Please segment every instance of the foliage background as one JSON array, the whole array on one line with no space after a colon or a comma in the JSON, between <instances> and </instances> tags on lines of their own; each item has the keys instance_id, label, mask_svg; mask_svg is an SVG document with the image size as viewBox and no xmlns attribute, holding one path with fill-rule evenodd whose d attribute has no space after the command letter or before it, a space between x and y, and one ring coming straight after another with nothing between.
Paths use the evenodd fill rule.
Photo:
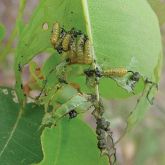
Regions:
<instances>
[{"instance_id":1,"label":"foliage background","mask_svg":"<svg viewBox=\"0 0 165 165\"><path fill-rule=\"evenodd\" d=\"M117 149L119 162L124 165L128 164L131 165L137 164L146 165L161 165L165 164L165 159L164 155L165 151L165 140L164 142L165 134L165 84L165 59L163 65L163 70L158 92L155 101L155 103L150 110L146 114L144 119L130 134L123 138L121 142L118 144ZM134 103L134 98L129 99L121 101L109 100L107 101L108 109L107 113L110 113L111 117L112 127L114 127L115 136L116 140L119 136L119 133L123 130L122 126L124 122L122 118L125 117L126 119L125 113L126 109L129 113L131 107ZM19 4L19 0L0 0L0 21L5 25L6 29L6 36L2 44L7 44L11 33L15 24ZM15 81L14 76L13 63L14 55L11 50L11 53L1 62L0 67L0 86L14 86ZM162 36L162 41L164 49L164 55L165 53L165 23L162 21L165 20L165 14L163 20L161 12L162 14L163 4L165 10L165 0L159 0L163 2L160 9L157 5L156 11L161 18L161 28L160 28ZM27 22L33 10L38 3L39 0L28 0L25 10L24 20ZM44 57L40 56L37 60L42 61ZM87 120L92 123L91 119L87 117ZM16 41L15 41L12 47L14 49ZM152 2L152 0L148 0Z\"/></svg>"}]
</instances>

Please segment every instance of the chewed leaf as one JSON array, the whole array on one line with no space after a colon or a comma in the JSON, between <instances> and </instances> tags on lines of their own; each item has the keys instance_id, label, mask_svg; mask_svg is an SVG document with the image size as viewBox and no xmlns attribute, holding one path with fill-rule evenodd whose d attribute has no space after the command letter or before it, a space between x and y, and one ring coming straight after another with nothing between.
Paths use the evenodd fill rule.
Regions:
<instances>
[{"instance_id":1,"label":"chewed leaf","mask_svg":"<svg viewBox=\"0 0 165 165\"><path fill-rule=\"evenodd\" d=\"M67 114L72 110L75 110L79 115L79 113L83 113L89 110L89 108L91 105L84 96L82 96L78 94L78 95L73 96L72 98L65 103L60 106L56 111L55 109L54 115L55 119L61 118L62 117Z\"/></svg>"},{"instance_id":2,"label":"chewed leaf","mask_svg":"<svg viewBox=\"0 0 165 165\"><path fill-rule=\"evenodd\" d=\"M49 40L51 31L52 24L57 21L67 30L73 27L83 32L87 31L87 35L92 42L97 62L103 69L111 68L122 67L135 72L139 72L145 79L147 78L155 82L156 80L154 70L158 62L159 57L162 51L161 45L160 32L157 19L147 2L142 0L136 0L133 2L129 0L125 2L121 0L113 1L91 1L93 0L85 1L80 1L74 0L70 2L66 0L62 1L53 0L41 1L29 24L22 33L18 48L17 47L16 63L15 67L17 83L16 86L19 97L23 101L23 95L20 88L21 76L17 69L18 64L24 65L30 61L38 52L44 51L48 48L52 47ZM103 79L100 83L100 91L103 96L120 98L124 96L129 96L126 92L121 90L113 80ZM86 85L83 80L80 84L84 90ZM115 92L107 92L107 88L111 87ZM138 85L138 88L141 92L144 86ZM145 62L150 59L149 63ZM78 75L76 79L79 79Z\"/></svg>"},{"instance_id":3,"label":"chewed leaf","mask_svg":"<svg viewBox=\"0 0 165 165\"><path fill-rule=\"evenodd\" d=\"M130 115L127 120L127 130L126 130L127 132L131 130L136 124L144 118L145 114L146 113L150 106L154 96L157 89L153 86L148 84L145 89L142 95L139 99L136 106L135 107ZM152 86L152 90L151 88Z\"/></svg>"},{"instance_id":4,"label":"chewed leaf","mask_svg":"<svg viewBox=\"0 0 165 165\"><path fill-rule=\"evenodd\" d=\"M61 104L65 103L67 101L79 92L76 90L76 89L69 85L64 85L58 90L57 91L54 95L52 101L52 102L55 101Z\"/></svg>"},{"instance_id":5,"label":"chewed leaf","mask_svg":"<svg viewBox=\"0 0 165 165\"><path fill-rule=\"evenodd\" d=\"M109 164L107 158L104 156L101 157L98 149L97 148L97 144L96 137L93 131L82 121L76 118L71 120L67 118L63 118L57 125L56 127L49 128L45 128L41 137L41 140L44 156L43 160L37 165L54 165L52 164L61 165L107 165Z\"/></svg>"},{"instance_id":6,"label":"chewed leaf","mask_svg":"<svg viewBox=\"0 0 165 165\"><path fill-rule=\"evenodd\" d=\"M54 0L41 0L32 17L29 23L22 33L19 45L18 44L17 55L17 60L21 59L21 62L23 65L29 62L30 58L31 59L40 52L44 51L48 48L52 48L50 41L50 36L52 28L53 23L58 22L63 26L66 28L73 28L73 22L76 21L74 28L76 28L84 31L84 28L82 23L81 4L80 2L75 0L71 3L66 0L62 1ZM24 53L22 58L20 58L23 50L24 50ZM47 28L45 29L43 25L47 24ZM64 10L67 5L68 10Z\"/></svg>"},{"instance_id":7,"label":"chewed leaf","mask_svg":"<svg viewBox=\"0 0 165 165\"><path fill-rule=\"evenodd\" d=\"M59 65L62 61L62 60L61 56L56 53L53 53L46 61L43 66L42 69L42 73L43 73L45 77L49 76L50 72L53 70L57 71L56 70L57 65Z\"/></svg>"},{"instance_id":8,"label":"chewed leaf","mask_svg":"<svg viewBox=\"0 0 165 165\"><path fill-rule=\"evenodd\" d=\"M24 66L26 64L34 57L39 53L49 48L52 48L50 41L50 36L52 28L53 23L55 22L59 22L61 26L66 28L67 29L75 28L85 32L85 28L83 22L83 17L82 10L81 1L74 0L70 1L66 0L61 1L57 0L41 0L32 17L30 21L21 34L18 46L17 45L16 56L15 66L16 78L17 82L16 85L17 93L19 97L19 101L22 103L24 99L24 97L23 92L22 92L20 87L21 83L21 76L19 71L18 70L18 65ZM46 24L47 28L44 28Z\"/></svg>"},{"instance_id":9,"label":"chewed leaf","mask_svg":"<svg viewBox=\"0 0 165 165\"><path fill-rule=\"evenodd\" d=\"M56 57L54 58L52 55L51 58L48 59L42 70L43 70L43 73L47 83L47 88L49 88L53 87L53 86L61 81L62 83L65 82L66 76L65 70L66 62L64 59L62 62L62 60ZM54 62L56 59L56 61L53 65L53 60Z\"/></svg>"},{"instance_id":10,"label":"chewed leaf","mask_svg":"<svg viewBox=\"0 0 165 165\"><path fill-rule=\"evenodd\" d=\"M70 85L64 84L66 85L62 85L58 84L56 85L52 88L47 91L46 95L40 97L40 103L44 105L47 109L49 105L54 107L58 105L59 103L60 105L65 103L75 95L79 94L78 93L78 91Z\"/></svg>"},{"instance_id":11,"label":"chewed leaf","mask_svg":"<svg viewBox=\"0 0 165 165\"><path fill-rule=\"evenodd\" d=\"M83 96L79 94L77 94L67 101L65 103L61 104L60 104L56 102L53 103L53 110L50 112L46 112L43 118L42 122L42 126L54 125L55 124L62 118L66 115L68 115L71 111L75 111L74 112L76 116L75 117L79 114L87 112L91 106L91 103L87 101L87 99Z\"/></svg>"},{"instance_id":12,"label":"chewed leaf","mask_svg":"<svg viewBox=\"0 0 165 165\"><path fill-rule=\"evenodd\" d=\"M101 1L95 1L90 0L86 1L83 1L84 10L86 22L86 26L88 33L92 40L97 61L103 69L122 67L135 72L139 72L143 77L157 82L155 74L160 74L154 72L162 52L161 41L159 26L158 21L154 13L147 2L143 0L136 0L132 1L130 0L124 1L120 0L114 1L109 1L105 0ZM108 97L115 97L119 98L121 97L128 96L127 92L125 92L112 81L114 80L102 79L100 85L100 90L102 95ZM142 92L143 86L139 86ZM150 60L150 62L147 61Z\"/></svg>"}]
</instances>

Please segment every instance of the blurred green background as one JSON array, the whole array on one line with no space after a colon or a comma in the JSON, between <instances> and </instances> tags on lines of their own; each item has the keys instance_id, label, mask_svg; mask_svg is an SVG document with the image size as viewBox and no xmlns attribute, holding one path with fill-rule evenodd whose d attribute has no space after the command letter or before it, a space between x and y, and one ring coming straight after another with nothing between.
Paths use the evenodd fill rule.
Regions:
<instances>
[{"instance_id":1,"label":"blurred green background","mask_svg":"<svg viewBox=\"0 0 165 165\"><path fill-rule=\"evenodd\" d=\"M145 117L141 123L139 123L137 127L123 138L117 145L117 155L119 162L119 164L124 165L165 165L165 100L165 59L163 62L163 69L161 79L159 86L159 90L156 96L154 104L151 108L146 114ZM137 97L119 101L117 100L106 100L107 110L107 114L112 117L110 119L114 134L114 138L117 140L123 132L126 118L127 118L129 113L135 104ZM6 28L6 32L4 40L0 44L0 58L7 52L4 52L3 46L10 45L9 37L11 37L11 33L14 35L13 29L15 25L19 4L19 0L0 0L0 22L3 23ZM12 86L13 88L15 82L13 66L15 44L17 43L17 39L13 43L11 48L6 57L1 61L0 68L0 86ZM163 51L165 55L165 0L148 0L158 16L160 21L160 29L162 36L162 42L164 49ZM34 8L38 4L39 0L28 0L25 10L24 18L25 22L27 22ZM87 117L87 121L91 122L91 118Z\"/></svg>"}]
</instances>

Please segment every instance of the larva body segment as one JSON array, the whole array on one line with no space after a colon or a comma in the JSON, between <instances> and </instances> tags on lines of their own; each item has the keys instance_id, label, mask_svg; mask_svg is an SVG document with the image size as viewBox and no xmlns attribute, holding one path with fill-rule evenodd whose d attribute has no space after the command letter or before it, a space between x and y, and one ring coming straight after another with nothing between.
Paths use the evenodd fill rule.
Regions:
<instances>
[{"instance_id":1,"label":"larva body segment","mask_svg":"<svg viewBox=\"0 0 165 165\"><path fill-rule=\"evenodd\" d=\"M66 32L62 30L62 32L60 32L60 36L56 44L55 48L60 55L64 50L63 49L63 48L62 44L64 39L66 35Z\"/></svg>"},{"instance_id":2,"label":"larva body segment","mask_svg":"<svg viewBox=\"0 0 165 165\"><path fill-rule=\"evenodd\" d=\"M69 49L70 42L72 37L71 34L67 33L64 37L62 43L62 47L64 51L68 51Z\"/></svg>"},{"instance_id":3,"label":"larva body segment","mask_svg":"<svg viewBox=\"0 0 165 165\"><path fill-rule=\"evenodd\" d=\"M70 44L70 49L68 53L68 57L70 61L70 64L73 64L77 62L77 54L76 50L77 52L76 45L76 38L73 38Z\"/></svg>"},{"instance_id":4,"label":"larva body segment","mask_svg":"<svg viewBox=\"0 0 165 165\"><path fill-rule=\"evenodd\" d=\"M68 64L91 64L93 60L91 50L91 45L89 40L87 36L80 31L76 31L73 27L71 30L67 31L64 28L60 27L59 22L58 24L57 22L53 24L51 38L50 36L51 43L59 54L66 52L67 54L66 60L68 60Z\"/></svg>"},{"instance_id":5,"label":"larva body segment","mask_svg":"<svg viewBox=\"0 0 165 165\"><path fill-rule=\"evenodd\" d=\"M125 68L115 68L113 69L103 70L102 73L103 76L108 77L121 77L125 76L128 72L129 71Z\"/></svg>"},{"instance_id":6,"label":"larva body segment","mask_svg":"<svg viewBox=\"0 0 165 165\"><path fill-rule=\"evenodd\" d=\"M54 47L54 49L60 36L60 27L59 22L58 24L57 22L53 24L52 30L51 37L50 36L51 43Z\"/></svg>"},{"instance_id":7,"label":"larva body segment","mask_svg":"<svg viewBox=\"0 0 165 165\"><path fill-rule=\"evenodd\" d=\"M89 40L88 38L85 42L84 49L84 63L87 64L91 64L92 62L92 58L91 45Z\"/></svg>"},{"instance_id":8,"label":"larva body segment","mask_svg":"<svg viewBox=\"0 0 165 165\"><path fill-rule=\"evenodd\" d=\"M77 62L81 64L82 63L84 63L84 47L85 39L84 35L80 35L79 39L77 41L77 47L76 45L77 49Z\"/></svg>"}]
</instances>

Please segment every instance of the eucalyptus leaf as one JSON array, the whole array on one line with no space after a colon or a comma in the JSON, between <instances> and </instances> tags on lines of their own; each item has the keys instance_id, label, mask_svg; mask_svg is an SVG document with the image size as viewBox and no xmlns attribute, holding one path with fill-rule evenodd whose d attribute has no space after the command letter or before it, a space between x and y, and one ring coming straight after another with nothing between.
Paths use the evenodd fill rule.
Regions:
<instances>
[{"instance_id":1,"label":"eucalyptus leaf","mask_svg":"<svg viewBox=\"0 0 165 165\"><path fill-rule=\"evenodd\" d=\"M127 120L127 132L128 132L137 125L137 123L143 119L145 115L145 114L148 110L151 105L149 101L147 100L147 96L149 88L149 86L147 87L146 88L143 93L142 96L141 95L137 103L137 104L130 115ZM155 90L151 91L155 93ZM153 99L151 98L150 98L151 100ZM152 94L153 96L153 93Z\"/></svg>"},{"instance_id":2,"label":"eucalyptus leaf","mask_svg":"<svg viewBox=\"0 0 165 165\"><path fill-rule=\"evenodd\" d=\"M129 70L139 72L145 80L147 78L152 81L159 82L156 78L160 71L154 72L156 66L162 54L160 32L157 18L147 2L143 0L136 0L134 1L128 0L124 2L121 0L113 1L91 1L93 0L85 1L67 1L48 0L40 2L29 23L22 33L19 44L17 48L15 68L17 82L16 86L19 99L23 100L23 94L20 88L21 76L17 69L19 64L24 65L30 61L35 56L48 48L52 47L49 40L50 38L50 33L52 25L56 21L67 30L73 27L83 32L87 31L87 34L93 43L94 51L97 59L97 63L104 69L120 67L124 67ZM103 96L114 98L114 97L119 98L130 96L127 92L118 87L117 83L110 79L103 79L100 83L100 91ZM80 84L82 89L86 87L85 80L83 76L83 80ZM138 91L143 91L143 85L138 85ZM42 25L46 23L49 29L45 30ZM150 62L146 63L149 58Z\"/></svg>"},{"instance_id":3,"label":"eucalyptus leaf","mask_svg":"<svg viewBox=\"0 0 165 165\"><path fill-rule=\"evenodd\" d=\"M55 118L57 118L57 119L62 117L68 113L72 110L74 110L78 113L83 113L87 111L91 105L88 101L87 103L87 99L84 97L80 95L76 95L74 96L65 103L60 106L54 113ZM79 109L77 108L82 107Z\"/></svg>"},{"instance_id":4,"label":"eucalyptus leaf","mask_svg":"<svg viewBox=\"0 0 165 165\"><path fill-rule=\"evenodd\" d=\"M78 91L74 88L71 86L66 84L61 86L61 85L58 84L52 88L48 91L47 91L46 95L41 96L39 99L39 100L41 103L41 104L45 105L46 110L49 106L49 105L53 106L54 109L56 109L55 107L66 103L68 101L74 96L78 94Z\"/></svg>"},{"instance_id":5,"label":"eucalyptus leaf","mask_svg":"<svg viewBox=\"0 0 165 165\"><path fill-rule=\"evenodd\" d=\"M127 1L119 0L113 0L109 1L105 0L101 1L95 1L90 0L86 1L83 1L83 4L86 22L86 27L88 34L93 42L94 50L97 60L100 66L105 69L120 67L124 67L131 71L138 72L142 75L144 79L147 78L153 81L160 81L156 78L160 71L156 72L154 71L161 57L162 52L160 32L158 21L156 16L152 10L147 2L143 0L125 0ZM119 90L115 83L111 83L112 80L105 79L100 82L100 90L103 96L110 97L119 97L128 95ZM143 89L141 85L141 90ZM107 92L109 88L109 93Z\"/></svg>"},{"instance_id":6,"label":"eucalyptus leaf","mask_svg":"<svg viewBox=\"0 0 165 165\"><path fill-rule=\"evenodd\" d=\"M44 156L43 160L37 165L55 165L53 164L60 165L109 165L108 160L105 156L101 157L98 149L97 148L97 144L96 137L93 131L82 121L76 118L71 120L66 117L67 118L64 118L58 123L56 127L49 128L45 128L45 129L42 134L41 139L42 147L44 155Z\"/></svg>"},{"instance_id":7,"label":"eucalyptus leaf","mask_svg":"<svg viewBox=\"0 0 165 165\"><path fill-rule=\"evenodd\" d=\"M13 90L12 90L5 88L1 88L0 91L0 138L0 164L7 165L18 165L20 164L25 165L37 162L42 159L42 153L40 141L40 136L41 132L39 129L41 122L43 114L43 112L42 108L37 106L33 104L30 104L26 106L24 114L22 112L19 106L17 102L16 104L16 95Z\"/></svg>"},{"instance_id":8,"label":"eucalyptus leaf","mask_svg":"<svg viewBox=\"0 0 165 165\"><path fill-rule=\"evenodd\" d=\"M34 57L39 53L44 51L49 48L53 48L52 47L50 43L50 36L52 28L53 23L58 22L60 23L60 25L69 30L69 29L74 28L73 27L82 31L85 32L85 27L83 23L83 16L81 2L80 0L65 0L61 1L57 0L41 0L38 5L33 14L27 26L26 26L21 34L19 42L17 48L16 52L15 69L16 81L17 79L16 85L16 89L19 100L19 101L22 105L25 98L24 97L23 92L21 89L21 74L18 69L19 65L23 66L26 64ZM48 28L44 29L44 25L47 25Z\"/></svg>"},{"instance_id":9,"label":"eucalyptus leaf","mask_svg":"<svg viewBox=\"0 0 165 165\"><path fill-rule=\"evenodd\" d=\"M72 111L74 111L75 115L73 118L82 113L84 113L88 111L91 106L91 103L87 101L87 100L83 95L77 94L78 95L74 95L65 102L63 104L59 104L59 100L58 102L56 102L57 100L52 101L52 105L50 102L49 105L49 106L53 105L53 110L50 112L47 111L44 116L43 120L42 121L42 126L47 125L45 126L55 124L65 116L68 115L72 118L69 114Z\"/></svg>"},{"instance_id":10,"label":"eucalyptus leaf","mask_svg":"<svg viewBox=\"0 0 165 165\"><path fill-rule=\"evenodd\" d=\"M137 125L137 123L141 121L142 120L149 109L151 105L152 101L153 101L154 104L154 98L157 91L157 87L153 84L146 84L144 89L140 97L137 101L137 103L134 108L132 112L129 116L127 120L127 127L126 132L128 132ZM160 58L160 59L156 68L155 67L155 72L159 73L160 69L162 65L162 58ZM156 78L159 79L159 77Z\"/></svg>"},{"instance_id":11,"label":"eucalyptus leaf","mask_svg":"<svg viewBox=\"0 0 165 165\"><path fill-rule=\"evenodd\" d=\"M60 56L56 53L53 53L45 62L42 68L41 69L46 81L46 88L51 88L57 84L59 83L59 79L64 79L65 71L66 61Z\"/></svg>"},{"instance_id":12,"label":"eucalyptus leaf","mask_svg":"<svg viewBox=\"0 0 165 165\"><path fill-rule=\"evenodd\" d=\"M46 78L47 77L49 76L51 71L54 70L56 71L56 68L62 61L61 55L60 57L57 53L53 53L45 62L43 65L42 70L42 72Z\"/></svg>"}]
</instances>

